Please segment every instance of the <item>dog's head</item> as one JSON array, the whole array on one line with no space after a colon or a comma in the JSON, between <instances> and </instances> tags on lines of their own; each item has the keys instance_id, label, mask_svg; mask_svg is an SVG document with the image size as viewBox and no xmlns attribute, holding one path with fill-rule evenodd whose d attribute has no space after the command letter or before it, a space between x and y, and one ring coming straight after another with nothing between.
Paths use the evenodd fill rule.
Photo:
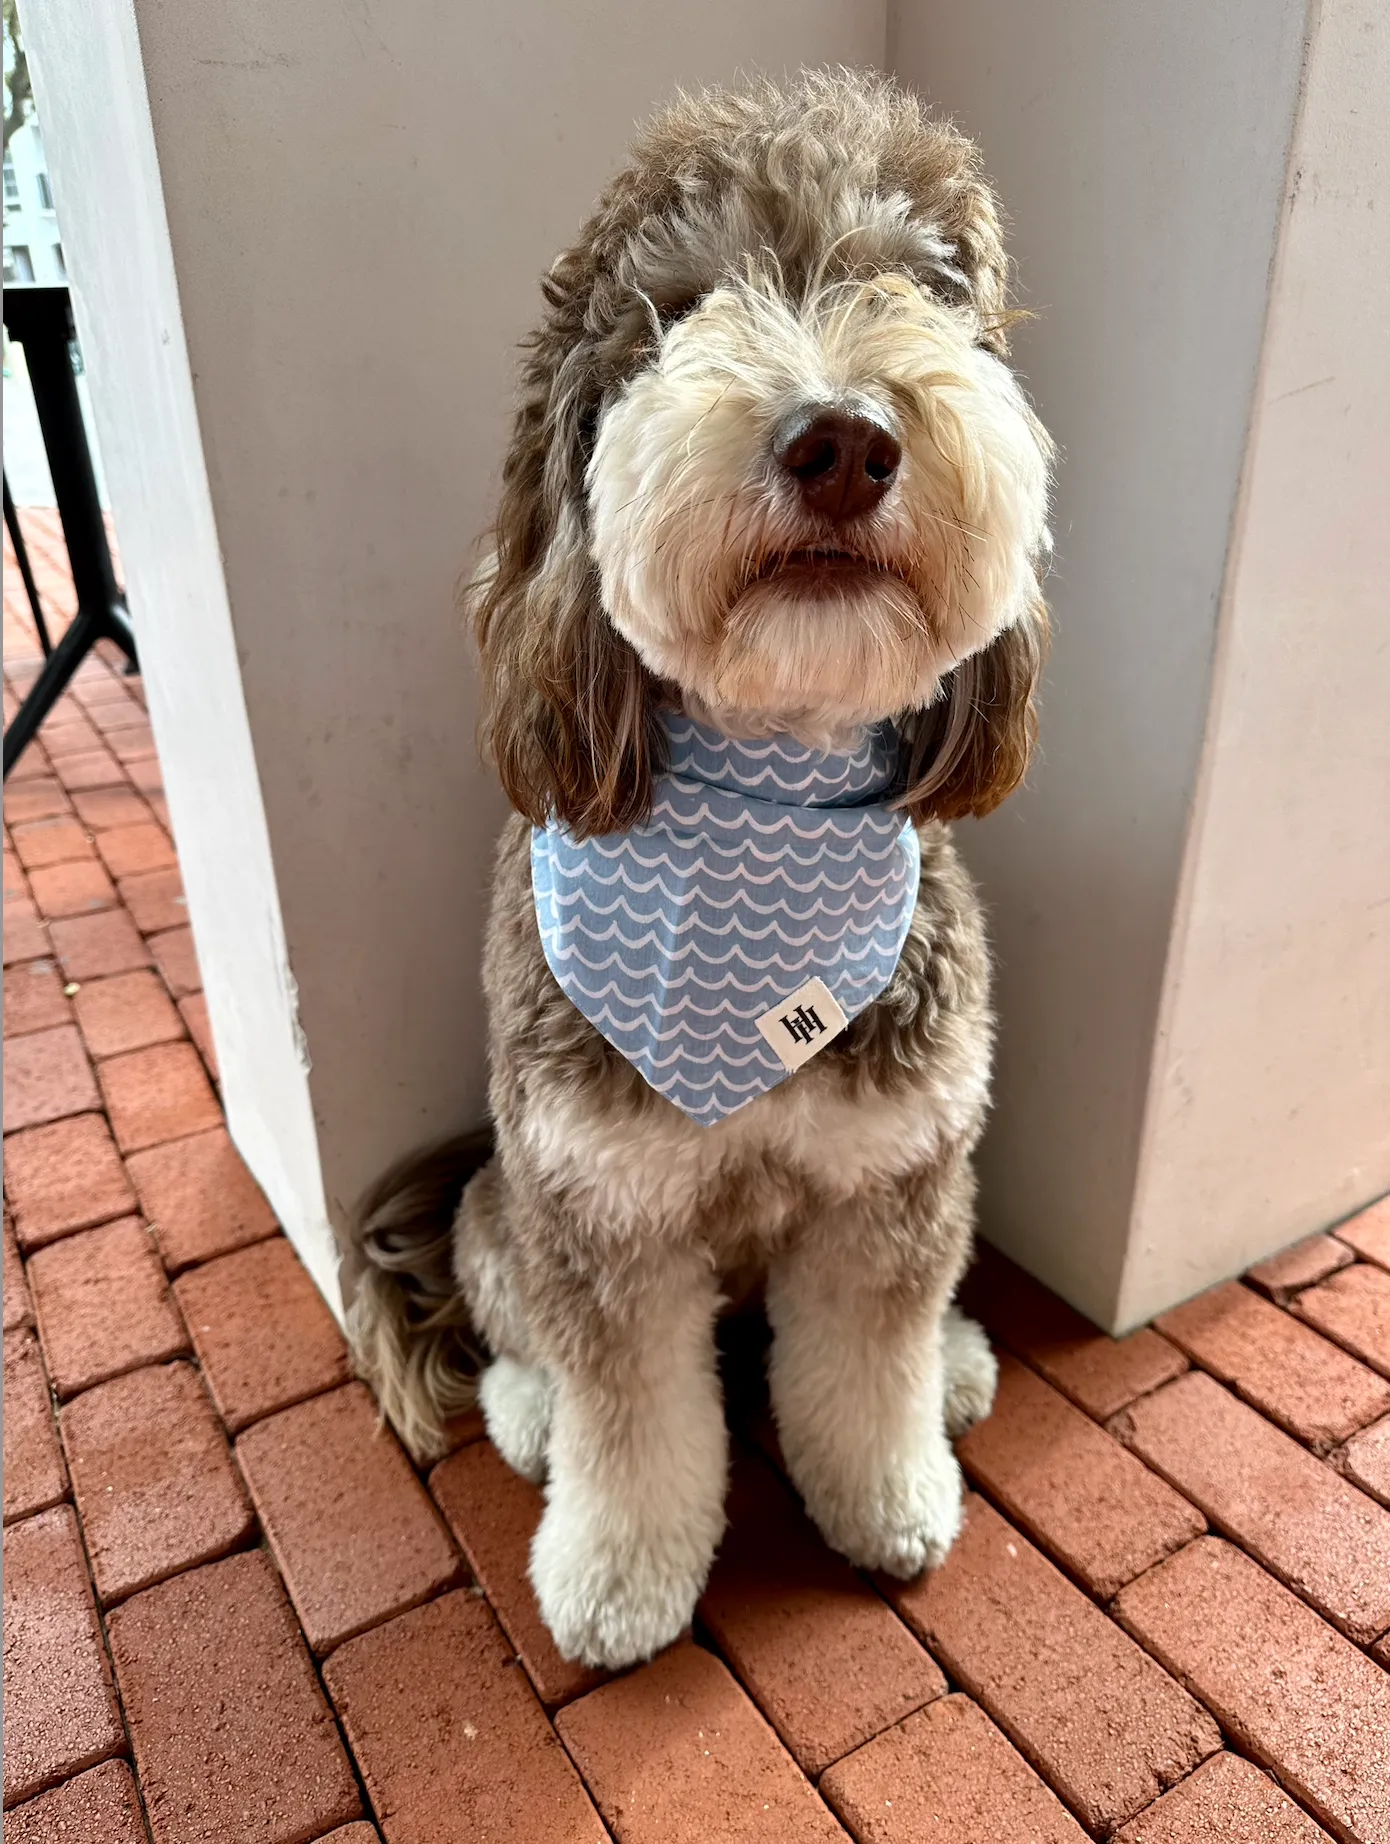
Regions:
<instances>
[{"instance_id":1,"label":"dog's head","mask_svg":"<svg viewBox=\"0 0 1390 1844\"><path fill-rule=\"evenodd\" d=\"M884 79L839 73L681 99L648 127L572 249L555 261L545 285L547 316L531 343L491 559L475 590L491 746L512 804L538 824L555 817L583 834L622 829L645 815L660 754L659 706L673 701L735 734L791 731L809 743L839 743L866 721L896 718L906 737L903 803L916 819L988 812L1019 782L1032 744L1032 699L1047 636L1040 591L1051 445L1006 364L1007 272L996 207L973 145Z\"/></svg>"}]
</instances>

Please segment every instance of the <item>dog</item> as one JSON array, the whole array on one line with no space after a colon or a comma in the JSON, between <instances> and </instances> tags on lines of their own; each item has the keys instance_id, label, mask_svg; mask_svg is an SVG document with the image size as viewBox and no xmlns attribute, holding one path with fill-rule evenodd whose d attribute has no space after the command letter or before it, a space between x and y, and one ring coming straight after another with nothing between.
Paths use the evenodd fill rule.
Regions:
<instances>
[{"instance_id":1,"label":"dog","mask_svg":"<svg viewBox=\"0 0 1390 1844\"><path fill-rule=\"evenodd\" d=\"M470 592L486 700L486 742L514 810L499 843L485 961L494 1147L477 1135L396 1170L366 1200L352 1331L359 1367L416 1456L442 1452L445 1422L476 1397L496 1448L546 1495L530 1568L542 1616L565 1657L612 1668L650 1657L688 1626L723 1529L727 1438L716 1363L715 1318L754 1277L771 1327L768 1386L785 1466L826 1541L856 1564L907 1578L942 1561L960 1527L962 1486L950 1440L990 1409L996 1372L986 1338L951 1304L973 1236L971 1154L986 1116L993 1032L982 908L953 848L948 822L994 809L1026 772L1048 627L1043 595L1052 446L1006 361L1011 314L999 212L974 144L884 77L842 71L680 97L646 128L572 247L548 271L543 322L530 341L490 555ZM824 1042L790 1074L749 1033L736 1002L707 1006L743 1033L752 1097L662 1087L664 1028L635 1048L582 982L567 987L566 900L590 905L590 941L616 938L583 883L670 820L668 790L717 805L728 744L752 781L728 793L736 819L762 812L759 763L863 766L868 737L881 755L873 802L794 806L789 824L870 852L882 964L869 1002L840 1002L827 978L781 1025ZM710 896L709 927L754 966L757 936L735 894ZM671 947L691 892L669 894L661 1022L682 1009ZM829 963L851 971L852 949L827 936Z\"/></svg>"}]
</instances>

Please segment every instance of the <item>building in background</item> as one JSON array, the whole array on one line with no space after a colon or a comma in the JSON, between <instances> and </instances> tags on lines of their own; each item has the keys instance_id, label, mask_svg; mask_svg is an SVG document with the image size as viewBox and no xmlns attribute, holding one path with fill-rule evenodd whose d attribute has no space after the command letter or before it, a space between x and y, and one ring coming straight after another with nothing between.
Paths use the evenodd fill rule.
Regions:
<instances>
[{"instance_id":1,"label":"building in background","mask_svg":"<svg viewBox=\"0 0 1390 1844\"><path fill-rule=\"evenodd\" d=\"M42 139L29 94L27 66L13 6L7 3L4 8L5 129L3 163L3 283L62 283L68 278Z\"/></svg>"}]
</instances>

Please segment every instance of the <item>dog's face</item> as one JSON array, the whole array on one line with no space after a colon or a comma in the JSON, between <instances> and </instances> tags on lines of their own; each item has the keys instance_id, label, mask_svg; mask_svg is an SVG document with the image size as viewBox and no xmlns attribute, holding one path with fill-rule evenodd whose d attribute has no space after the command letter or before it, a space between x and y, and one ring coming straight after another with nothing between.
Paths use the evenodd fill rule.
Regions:
<instances>
[{"instance_id":1,"label":"dog's face","mask_svg":"<svg viewBox=\"0 0 1390 1844\"><path fill-rule=\"evenodd\" d=\"M630 824L645 808L657 744L653 713L663 698L742 735L790 730L809 742L842 742L863 722L895 717L910 739L903 801L917 816L988 810L1021 776L1031 736L1029 704L1046 632L1037 574L1044 547L1050 445L1003 359L1004 261L994 205L971 145L880 79L837 77L682 101L652 128L575 248L555 264L506 477L495 565L480 594L479 633L490 686L492 742L512 800L535 820L555 816L586 832Z\"/></svg>"}]
</instances>

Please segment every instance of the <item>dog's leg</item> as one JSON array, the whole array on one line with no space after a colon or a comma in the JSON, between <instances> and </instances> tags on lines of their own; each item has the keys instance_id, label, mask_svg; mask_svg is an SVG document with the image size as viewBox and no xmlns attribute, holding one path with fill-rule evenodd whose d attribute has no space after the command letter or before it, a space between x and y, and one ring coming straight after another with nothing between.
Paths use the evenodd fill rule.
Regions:
<instances>
[{"instance_id":1,"label":"dog's leg","mask_svg":"<svg viewBox=\"0 0 1390 1844\"><path fill-rule=\"evenodd\" d=\"M900 1194L896 1199L856 1200L813 1228L770 1271L766 1300L774 1335L769 1381L780 1441L792 1477L826 1541L857 1564L907 1578L942 1561L960 1527L962 1485L946 1431L946 1355L942 1321L969 1230L955 1234L927 1204ZM914 1235L913 1214L923 1216Z\"/></svg>"},{"instance_id":2,"label":"dog's leg","mask_svg":"<svg viewBox=\"0 0 1390 1844\"><path fill-rule=\"evenodd\" d=\"M620 1667L645 1659L678 1637L690 1621L722 1530L726 1469L726 1438L716 1370L713 1328L718 1293L708 1266L691 1254L661 1249L618 1286L585 1287L583 1302L575 1301L572 1274L564 1349L546 1353L554 1382L546 1510L532 1547L531 1575L543 1617L563 1654L596 1666Z\"/></svg>"},{"instance_id":3,"label":"dog's leg","mask_svg":"<svg viewBox=\"0 0 1390 1844\"><path fill-rule=\"evenodd\" d=\"M945 1376L944 1416L947 1433L954 1441L990 1414L998 1380L998 1364L983 1328L953 1305L945 1311L942 1323L943 1357Z\"/></svg>"},{"instance_id":4,"label":"dog's leg","mask_svg":"<svg viewBox=\"0 0 1390 1844\"><path fill-rule=\"evenodd\" d=\"M483 1372L479 1387L479 1401L489 1437L510 1467L534 1484L540 1484L546 1475L553 1393L550 1379L542 1367L502 1354Z\"/></svg>"}]
</instances>

